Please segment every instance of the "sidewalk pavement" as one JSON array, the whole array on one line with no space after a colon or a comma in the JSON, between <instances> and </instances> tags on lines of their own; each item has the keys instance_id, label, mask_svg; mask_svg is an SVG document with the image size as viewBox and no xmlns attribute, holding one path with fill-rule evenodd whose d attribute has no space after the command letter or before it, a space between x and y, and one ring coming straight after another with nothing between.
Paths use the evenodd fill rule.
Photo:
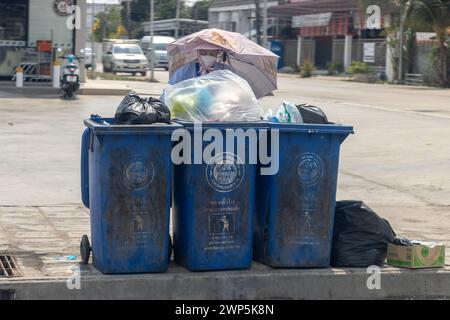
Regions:
<instances>
[{"instance_id":1,"label":"sidewalk pavement","mask_svg":"<svg viewBox=\"0 0 450 320\"><path fill-rule=\"evenodd\" d=\"M80 95L107 95L111 96L116 95L122 96L127 94L128 92L133 91L140 95L145 95L160 96L168 84L165 82L156 82L134 81L126 81L104 80L90 80L83 84L80 90Z\"/></svg>"},{"instance_id":2,"label":"sidewalk pavement","mask_svg":"<svg viewBox=\"0 0 450 320\"><path fill-rule=\"evenodd\" d=\"M192 273L173 264L167 274L103 276L90 266L82 269L82 290L68 291L65 282L69 275L68 268L79 265L79 243L82 234L89 234L89 216L87 210L80 206L79 181L79 144L85 118L92 113L113 115L121 97L80 97L72 102L54 99L1 99L2 121L0 125L0 174L3 182L0 186L0 252L16 256L23 276L15 278L0 277L0 299L5 289L15 289L17 299L38 298L82 298L86 299L135 298L161 299L166 298L258 298L315 299L360 298L450 298L450 268L412 271L387 267L382 269L381 290L368 290L366 284L368 276L365 269L275 270L256 263L247 271ZM295 102L307 102L322 107L331 120L355 125L355 133L342 146L338 193L337 199L362 199L381 216L389 221L398 234L413 239L441 241L449 248L450 209L450 182L446 174L450 169L450 152L448 145L450 110L448 106L450 90L374 85L315 79L303 79L279 78L280 88L274 95L263 99L263 106L273 108L283 99ZM62 258L69 255L76 255L75 262ZM144 89L153 84L145 83ZM450 255L447 249L447 262Z\"/></svg>"},{"instance_id":3,"label":"sidewalk pavement","mask_svg":"<svg viewBox=\"0 0 450 320\"><path fill-rule=\"evenodd\" d=\"M365 89L373 89L382 91L380 97L381 99L385 94L387 101L391 92L395 94L399 91L414 92L417 94L425 95L428 93L435 94L438 90L443 95L447 95L450 90L421 86L402 86L382 84L369 84L365 83L351 82L348 77L336 76L324 76L322 75L311 78L304 79L300 78L298 74L278 74L278 85L279 89L277 93L284 94L291 83L296 83L301 82L302 86L311 86L311 92L304 92L308 97L313 93L323 91L328 95L335 96L331 99L337 99L336 92L326 92L327 87L322 85L324 80L328 82L332 82L331 86L340 87L341 85L344 89L340 95L344 96L345 89L349 84L355 87L354 95L364 95ZM156 71L155 76L156 82L150 82L148 77L136 77L137 81L109 80L98 79L94 80L89 80L81 85L79 94L90 96L125 96L129 91L134 91L140 95L149 95L159 97L168 85L168 72L162 71ZM0 97L6 97L14 95L19 95L30 98L37 97L51 97L60 95L59 90L52 88L52 83L41 83L26 82L23 88L19 88L15 87L15 83L10 81L0 81ZM364 96L362 97L356 101L365 101ZM410 101L416 101L412 95ZM407 95L404 100L408 99ZM417 106L422 108L425 106Z\"/></svg>"},{"instance_id":4,"label":"sidewalk pavement","mask_svg":"<svg viewBox=\"0 0 450 320\"><path fill-rule=\"evenodd\" d=\"M157 72L155 75L156 82L145 81L145 78L136 78L140 81L100 80L102 79L92 80L88 79L86 83L82 83L79 93L81 95L113 96L125 96L128 92L133 91L140 95L145 95L160 96L165 88L167 87L168 76L167 72ZM52 83L44 82L25 82L24 87L20 88L15 86L15 82L9 81L0 81L0 97L8 97L18 95L25 97L47 97L51 98L60 95L59 90L52 87Z\"/></svg>"},{"instance_id":5,"label":"sidewalk pavement","mask_svg":"<svg viewBox=\"0 0 450 320\"><path fill-rule=\"evenodd\" d=\"M0 207L0 251L15 256L21 276L8 278L0 276L0 293L12 290L16 299L356 299L414 299L429 298L450 299L450 269L406 270L386 266L381 269L381 289L368 289L367 282L370 274L365 268L343 269L273 269L255 262L250 270L213 272L190 272L183 268L172 263L167 274L117 275L103 275L93 268L92 263L87 266L80 265L79 242L82 234L89 234L89 216L87 210L79 206L19 207ZM81 267L81 290L71 290L67 289L67 279L74 273L70 269L75 266ZM75 256L73 261L67 256Z\"/></svg>"}]
</instances>

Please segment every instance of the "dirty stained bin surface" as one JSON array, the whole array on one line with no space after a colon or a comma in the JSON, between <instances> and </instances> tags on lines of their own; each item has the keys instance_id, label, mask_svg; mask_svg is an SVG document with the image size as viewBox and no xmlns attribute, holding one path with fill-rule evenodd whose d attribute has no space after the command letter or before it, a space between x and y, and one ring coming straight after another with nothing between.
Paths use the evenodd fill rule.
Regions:
<instances>
[{"instance_id":1,"label":"dirty stained bin surface","mask_svg":"<svg viewBox=\"0 0 450 320\"><path fill-rule=\"evenodd\" d=\"M98 270L105 274L130 273L163 272L167 270L169 258L169 226L171 199L172 166L171 157L171 133L180 126L176 124L129 125L114 125L114 119L93 118L85 121L86 129L83 134L82 149L82 193L83 203L90 209L91 219L91 240L93 263Z\"/></svg>"},{"instance_id":2,"label":"dirty stained bin surface","mask_svg":"<svg viewBox=\"0 0 450 320\"><path fill-rule=\"evenodd\" d=\"M279 169L278 174L271 176L257 176L256 221L254 239L254 259L273 267L302 267L306 268L329 267L331 250L340 148L341 143L353 132L353 127L333 124L322 125L304 124L272 124L270 128L279 130Z\"/></svg>"},{"instance_id":3,"label":"dirty stained bin surface","mask_svg":"<svg viewBox=\"0 0 450 320\"><path fill-rule=\"evenodd\" d=\"M239 159L236 140L234 152L226 152L226 137L225 133L227 129L254 129L263 124L250 122L234 123L202 123L202 129L194 128L194 124L184 122L184 127L192 135L196 129L200 133L208 129L217 129L223 134L223 154L216 154L207 164L203 159L201 164L184 164L174 166L174 254L175 262L193 271L244 269L250 267L252 259L254 200L255 192L256 164L250 164L248 160L250 154L256 154L256 149L250 148L247 140L245 144L245 153L246 159ZM210 142L202 142L203 151ZM194 141L192 141L192 151L194 148Z\"/></svg>"}]
</instances>

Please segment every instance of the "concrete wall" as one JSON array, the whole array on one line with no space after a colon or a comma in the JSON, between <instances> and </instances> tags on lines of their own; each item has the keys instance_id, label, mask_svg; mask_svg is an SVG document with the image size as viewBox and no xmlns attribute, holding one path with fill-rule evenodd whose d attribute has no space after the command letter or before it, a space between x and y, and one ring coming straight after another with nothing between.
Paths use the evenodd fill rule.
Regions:
<instances>
[{"instance_id":1,"label":"concrete wall","mask_svg":"<svg viewBox=\"0 0 450 320\"><path fill-rule=\"evenodd\" d=\"M209 26L229 31L233 31L238 32L243 34L249 32L250 27L249 22L249 17L254 16L254 12L251 10L239 10L235 11L213 12L210 12L209 17Z\"/></svg>"},{"instance_id":2,"label":"concrete wall","mask_svg":"<svg viewBox=\"0 0 450 320\"><path fill-rule=\"evenodd\" d=\"M254 26L250 26L249 19L251 17L255 17L255 6L253 1L242 1L242 5L230 6L217 7L213 7L209 9L209 26L226 30L230 31L234 31L242 34L249 33ZM267 8L278 5L278 1L270 1L267 2ZM261 17L262 13L263 6L261 0Z\"/></svg>"},{"instance_id":3,"label":"concrete wall","mask_svg":"<svg viewBox=\"0 0 450 320\"><path fill-rule=\"evenodd\" d=\"M29 7L28 46L32 47L36 46L36 40L53 40L54 45L65 49L72 49L73 39L73 30L68 29L66 25L67 17L60 16L53 10L54 0L30 0Z\"/></svg>"}]
</instances>

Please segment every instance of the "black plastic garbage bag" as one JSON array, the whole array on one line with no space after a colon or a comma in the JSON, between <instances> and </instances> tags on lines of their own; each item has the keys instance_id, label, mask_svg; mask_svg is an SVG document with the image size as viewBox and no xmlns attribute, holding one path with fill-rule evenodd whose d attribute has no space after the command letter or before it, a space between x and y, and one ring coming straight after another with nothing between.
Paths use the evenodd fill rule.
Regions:
<instances>
[{"instance_id":1,"label":"black plastic garbage bag","mask_svg":"<svg viewBox=\"0 0 450 320\"><path fill-rule=\"evenodd\" d=\"M134 93L129 93L121 102L115 114L115 124L142 124L165 123L170 123L171 119L171 114L169 108L164 103L157 99L153 98L142 98Z\"/></svg>"},{"instance_id":2,"label":"black plastic garbage bag","mask_svg":"<svg viewBox=\"0 0 450 320\"><path fill-rule=\"evenodd\" d=\"M303 121L303 123L316 124L329 124L328 119L325 113L318 107L306 104L299 104L301 105L296 105L302 117Z\"/></svg>"},{"instance_id":3,"label":"black plastic garbage bag","mask_svg":"<svg viewBox=\"0 0 450 320\"><path fill-rule=\"evenodd\" d=\"M397 238L395 233L388 221L380 217L362 201L340 201L336 203L334 232L331 261L331 265L335 267L367 267L371 265L383 265L387 254L387 247L388 243L394 243L402 239Z\"/></svg>"},{"instance_id":4,"label":"black plastic garbage bag","mask_svg":"<svg viewBox=\"0 0 450 320\"><path fill-rule=\"evenodd\" d=\"M398 236L394 239L393 243L394 245L405 246L410 246L414 245L415 242L417 242L417 240L410 240L404 237L400 237Z\"/></svg>"}]
</instances>

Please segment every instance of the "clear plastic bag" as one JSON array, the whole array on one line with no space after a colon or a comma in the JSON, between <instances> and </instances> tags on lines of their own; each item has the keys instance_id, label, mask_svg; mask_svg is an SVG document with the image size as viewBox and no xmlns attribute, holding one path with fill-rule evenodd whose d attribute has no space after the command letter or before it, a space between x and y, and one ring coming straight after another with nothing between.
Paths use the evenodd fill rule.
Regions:
<instances>
[{"instance_id":1,"label":"clear plastic bag","mask_svg":"<svg viewBox=\"0 0 450 320\"><path fill-rule=\"evenodd\" d=\"M188 121L260 121L263 116L263 111L247 81L241 78L229 70L218 70L205 75L180 82L167 88L164 93L164 102L170 108L173 118Z\"/></svg>"},{"instance_id":2,"label":"clear plastic bag","mask_svg":"<svg viewBox=\"0 0 450 320\"><path fill-rule=\"evenodd\" d=\"M300 113L297 107L289 102L283 101L273 115L271 108L268 113L265 117L265 120L272 122L283 123L303 123L302 115Z\"/></svg>"}]
</instances>

